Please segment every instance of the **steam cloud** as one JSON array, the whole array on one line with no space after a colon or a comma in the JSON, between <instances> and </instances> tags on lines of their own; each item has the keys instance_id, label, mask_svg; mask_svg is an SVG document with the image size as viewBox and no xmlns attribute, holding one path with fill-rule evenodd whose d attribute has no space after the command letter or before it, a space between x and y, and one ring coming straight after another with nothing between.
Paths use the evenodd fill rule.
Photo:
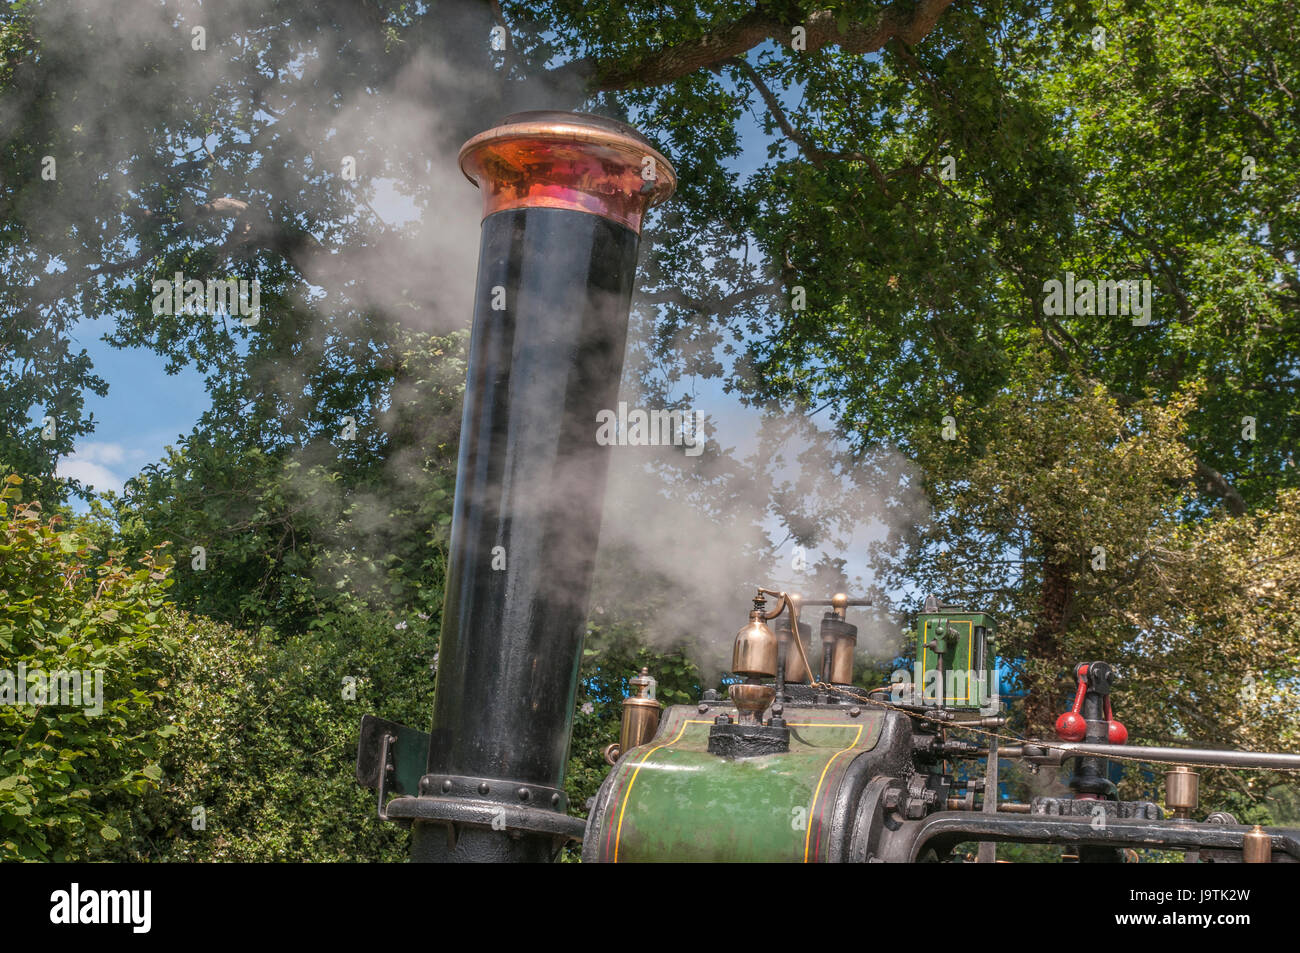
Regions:
<instances>
[{"instance_id":1,"label":"steam cloud","mask_svg":"<svg viewBox=\"0 0 1300 953\"><path fill-rule=\"evenodd\" d=\"M75 267L62 236L120 202L157 209L158 158L149 154L149 137L168 136L178 162L210 151L215 161L191 181L180 210L197 218L196 244L230 242L234 229L283 228L286 201L303 233L299 260L308 279L279 303L262 303L265 322L277 321L277 308L312 313L306 344L295 360L255 368L256 383L276 393L290 413L305 414L314 397L304 391L310 368L337 340L365 339L375 321L441 334L468 326L479 242L480 196L459 171L455 155L465 139L510 112L534 108L572 109L582 103L579 91L538 83L504 86L487 41L492 22L485 4L443 3L426 47L404 56L383 88L347 93L340 78L352 63L390 57L364 3L322 4L316 16L295 6L293 32L271 45L258 40L285 16L260 0L42 3L36 10L36 31L51 77L54 127L81 131L77 156L61 156L58 188L41 191L41 217L51 224L35 251ZM887 531L882 492L865 487L829 436L801 418L746 410L719 392L694 406L706 414L710 448L701 458L686 458L679 448L618 448L609 478L594 612L611 612L654 603L644 633L660 648L684 644L709 676L728 667L731 637L743 622L755 584L785 586L816 598L844 584L857 596L872 590L864 559L867 543ZM879 610L854 610L862 654L887 658L898 648L898 622ZM386 500L353 499L351 532L362 546L388 518ZM277 79L242 97L259 103L251 115L235 115L219 105L255 79L250 61L274 72ZM419 459L397 453L387 462L395 478L416 485L425 478ZM107 262L127 262L138 250L126 228L101 250ZM273 139L270 165L242 163L239 145ZM311 487L304 466L302 491L337 507L337 487ZM917 496L893 511L905 523L923 514L924 501ZM637 373L634 365L625 374L623 398L640 407ZM144 260L120 277L147 282L156 276ZM907 471L901 456L886 454L883 469L900 477ZM27 104L12 101L0 122L11 126ZM806 547L807 570L795 570L792 546ZM233 217L225 200L247 201L253 209ZM192 49L195 27L206 30L206 52ZM356 181L341 175L348 157L356 161ZM358 27L343 45L349 9ZM455 430L459 416L427 425Z\"/></svg>"}]
</instances>

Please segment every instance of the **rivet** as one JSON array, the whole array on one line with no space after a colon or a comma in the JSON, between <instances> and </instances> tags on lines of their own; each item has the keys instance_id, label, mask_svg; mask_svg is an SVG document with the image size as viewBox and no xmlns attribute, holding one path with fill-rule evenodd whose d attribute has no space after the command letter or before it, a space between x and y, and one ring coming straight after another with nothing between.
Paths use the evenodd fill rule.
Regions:
<instances>
[{"instance_id":1,"label":"rivet","mask_svg":"<svg viewBox=\"0 0 1300 953\"><path fill-rule=\"evenodd\" d=\"M483 795L487 795L490 789L487 782L481 782L478 788L479 793Z\"/></svg>"},{"instance_id":2,"label":"rivet","mask_svg":"<svg viewBox=\"0 0 1300 953\"><path fill-rule=\"evenodd\" d=\"M551 804L554 806L558 806L560 803L561 797L559 793L554 793L551 798Z\"/></svg>"},{"instance_id":3,"label":"rivet","mask_svg":"<svg viewBox=\"0 0 1300 953\"><path fill-rule=\"evenodd\" d=\"M445 794L451 791L453 786L451 779L444 779L441 785L442 790Z\"/></svg>"},{"instance_id":4,"label":"rivet","mask_svg":"<svg viewBox=\"0 0 1300 953\"><path fill-rule=\"evenodd\" d=\"M851 717L857 717L861 712L859 707L855 706L848 711Z\"/></svg>"},{"instance_id":5,"label":"rivet","mask_svg":"<svg viewBox=\"0 0 1300 953\"><path fill-rule=\"evenodd\" d=\"M520 800L526 801L530 798L530 793L528 789L524 787L520 787L517 792L517 794Z\"/></svg>"}]
</instances>

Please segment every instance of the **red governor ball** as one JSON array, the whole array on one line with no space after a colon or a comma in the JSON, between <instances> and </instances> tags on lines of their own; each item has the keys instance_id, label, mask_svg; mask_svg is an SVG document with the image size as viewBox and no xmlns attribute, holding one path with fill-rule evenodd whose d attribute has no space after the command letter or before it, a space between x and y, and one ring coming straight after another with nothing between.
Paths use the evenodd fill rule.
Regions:
<instances>
[{"instance_id":1,"label":"red governor ball","mask_svg":"<svg viewBox=\"0 0 1300 953\"><path fill-rule=\"evenodd\" d=\"M1128 733L1126 728L1121 722L1112 719L1108 723L1108 740L1110 744L1118 745L1122 745L1126 743L1128 738Z\"/></svg>"},{"instance_id":2,"label":"red governor ball","mask_svg":"<svg viewBox=\"0 0 1300 953\"><path fill-rule=\"evenodd\" d=\"M1065 741L1081 741L1085 737L1087 728L1086 720L1077 712L1067 711L1057 718L1055 727L1059 738Z\"/></svg>"}]
</instances>

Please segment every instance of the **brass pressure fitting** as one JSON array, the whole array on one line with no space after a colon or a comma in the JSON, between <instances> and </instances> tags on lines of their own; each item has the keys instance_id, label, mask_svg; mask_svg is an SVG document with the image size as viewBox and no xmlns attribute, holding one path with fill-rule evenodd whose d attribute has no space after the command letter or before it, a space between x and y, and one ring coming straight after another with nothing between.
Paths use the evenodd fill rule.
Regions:
<instances>
[{"instance_id":1,"label":"brass pressure fitting","mask_svg":"<svg viewBox=\"0 0 1300 953\"><path fill-rule=\"evenodd\" d=\"M625 698L623 702L619 742L608 746L604 752L605 761L612 765L625 753L650 741L658 728L662 705L655 697L656 680L649 675L648 668L643 668L639 674L630 679L629 683L633 693Z\"/></svg>"},{"instance_id":2,"label":"brass pressure fitting","mask_svg":"<svg viewBox=\"0 0 1300 953\"><path fill-rule=\"evenodd\" d=\"M1166 772L1165 779L1166 785L1165 798L1166 806L1173 812L1175 819L1188 820L1191 813L1199 804L1199 774L1185 765L1177 765Z\"/></svg>"}]
</instances>

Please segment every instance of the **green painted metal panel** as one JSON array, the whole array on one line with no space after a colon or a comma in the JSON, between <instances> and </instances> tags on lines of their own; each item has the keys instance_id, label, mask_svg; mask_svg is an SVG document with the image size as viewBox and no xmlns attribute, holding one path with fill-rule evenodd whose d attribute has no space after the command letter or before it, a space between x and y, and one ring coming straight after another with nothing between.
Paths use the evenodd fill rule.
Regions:
<instances>
[{"instance_id":1,"label":"green painted metal panel","mask_svg":"<svg viewBox=\"0 0 1300 953\"><path fill-rule=\"evenodd\" d=\"M418 794L419 781L425 773L430 739L429 734L370 714L363 716L360 728L356 778L361 786L377 791L382 784L388 794L414 796ZM388 748L388 760L393 769L384 782L380 763L385 735L393 739Z\"/></svg>"},{"instance_id":2,"label":"green painted metal panel","mask_svg":"<svg viewBox=\"0 0 1300 953\"><path fill-rule=\"evenodd\" d=\"M938 613L924 613L919 616L917 626L917 663L915 677L918 692L931 703L942 703L945 707L977 709L989 703L992 695L994 671L992 640L995 624L991 616L977 612L942 611ZM941 669L943 674L942 684L937 676Z\"/></svg>"},{"instance_id":3,"label":"green painted metal panel","mask_svg":"<svg viewBox=\"0 0 1300 953\"><path fill-rule=\"evenodd\" d=\"M429 743L429 734L399 724L393 754L394 769L393 780L393 790L395 794L417 796L419 781L426 772Z\"/></svg>"},{"instance_id":4,"label":"green painted metal panel","mask_svg":"<svg viewBox=\"0 0 1300 953\"><path fill-rule=\"evenodd\" d=\"M654 740L622 757L606 787L596 830L597 858L604 861L797 862L825 860L833 800L846 770L856 756L876 746L884 719L883 712L867 710L854 717L844 710L785 709L792 737L789 753L742 759L725 759L707 752L709 730L717 713L735 714L735 708L715 707L705 716L692 707L680 706L669 709Z\"/></svg>"}]
</instances>

